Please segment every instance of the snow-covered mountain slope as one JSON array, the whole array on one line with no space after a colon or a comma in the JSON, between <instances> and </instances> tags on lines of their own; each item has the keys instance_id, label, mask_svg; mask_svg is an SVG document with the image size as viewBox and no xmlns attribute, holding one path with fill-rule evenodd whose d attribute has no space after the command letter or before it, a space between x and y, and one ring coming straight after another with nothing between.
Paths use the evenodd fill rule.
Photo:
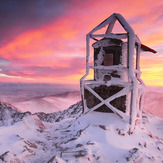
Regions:
<instances>
[{"instance_id":1,"label":"snow-covered mountain slope","mask_svg":"<svg viewBox=\"0 0 163 163\"><path fill-rule=\"evenodd\" d=\"M66 92L49 96L38 96L34 98L30 98L26 99L26 98L12 102L12 104L23 111L29 111L32 113L39 112L43 112L48 113L62 111L66 109L75 103L81 100L80 92L78 91L68 91L70 92Z\"/></svg>"},{"instance_id":2,"label":"snow-covered mountain slope","mask_svg":"<svg viewBox=\"0 0 163 163\"><path fill-rule=\"evenodd\" d=\"M132 135L128 135L128 124L116 115L111 113L104 113L94 112L83 115L82 112L82 105L80 102L67 109L67 110L49 114L41 113L32 114L30 113L24 113L17 111L3 103L0 106L0 117L4 117L0 119L1 126L0 129L0 162L31 163L39 162L40 163L62 163L66 162L77 163L85 163L89 162L96 163L112 163L116 162L125 163L129 162L132 163L154 163L152 162L163 163L163 120L143 112L143 123L137 125L135 131Z\"/></svg>"},{"instance_id":3,"label":"snow-covered mountain slope","mask_svg":"<svg viewBox=\"0 0 163 163\"><path fill-rule=\"evenodd\" d=\"M150 89L146 91L145 94L144 100L144 104L143 108L150 113L155 115L161 118L163 118L163 90L162 92L155 90L150 90Z\"/></svg>"}]
</instances>

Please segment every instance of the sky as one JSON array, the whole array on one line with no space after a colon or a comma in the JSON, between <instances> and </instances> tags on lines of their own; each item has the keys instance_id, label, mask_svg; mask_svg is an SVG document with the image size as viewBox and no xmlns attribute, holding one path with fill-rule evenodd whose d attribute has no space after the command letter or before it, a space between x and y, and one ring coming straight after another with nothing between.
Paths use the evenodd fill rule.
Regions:
<instances>
[{"instance_id":1,"label":"sky","mask_svg":"<svg viewBox=\"0 0 163 163\"><path fill-rule=\"evenodd\" d=\"M80 79L85 73L86 39L86 34L108 17L114 13L119 13L126 19L140 39L142 43L156 50L158 54L148 53L142 53L140 62L141 64L142 78L147 85L154 86L163 86L163 27L163 1L161 0L124 0L89 0L85 1L81 0L16 0L1 0L0 5L0 82L14 82L37 83L79 84Z\"/></svg>"}]
</instances>

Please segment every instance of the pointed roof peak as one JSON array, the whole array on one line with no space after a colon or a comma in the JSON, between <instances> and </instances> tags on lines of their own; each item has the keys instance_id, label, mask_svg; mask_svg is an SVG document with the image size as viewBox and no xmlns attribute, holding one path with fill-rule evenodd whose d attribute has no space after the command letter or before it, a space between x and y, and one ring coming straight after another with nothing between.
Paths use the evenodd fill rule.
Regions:
<instances>
[{"instance_id":1,"label":"pointed roof peak","mask_svg":"<svg viewBox=\"0 0 163 163\"><path fill-rule=\"evenodd\" d=\"M87 35L92 34L96 31L108 25L108 27L106 33L107 34L111 33L114 26L116 20L118 20L118 21L120 24L124 29L127 33L135 34L134 31L122 15L118 13L113 13L111 16L106 19L92 30L92 31L88 33L89 34Z\"/></svg>"}]
</instances>

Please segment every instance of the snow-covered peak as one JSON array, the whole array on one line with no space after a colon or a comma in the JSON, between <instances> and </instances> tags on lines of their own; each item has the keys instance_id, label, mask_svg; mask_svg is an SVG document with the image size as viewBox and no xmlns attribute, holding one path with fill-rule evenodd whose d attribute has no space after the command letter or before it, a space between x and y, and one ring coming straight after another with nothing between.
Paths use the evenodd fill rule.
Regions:
<instances>
[{"instance_id":1,"label":"snow-covered peak","mask_svg":"<svg viewBox=\"0 0 163 163\"><path fill-rule=\"evenodd\" d=\"M12 125L17 122L21 120L22 120L23 117L31 114L32 113L28 112L23 113L19 111L18 110L18 109L11 105L7 103L0 101L0 126L5 126Z\"/></svg>"},{"instance_id":2,"label":"snow-covered peak","mask_svg":"<svg viewBox=\"0 0 163 163\"><path fill-rule=\"evenodd\" d=\"M135 132L131 135L128 134L127 125L129 124L125 122L118 116L111 113L104 113L94 112L86 114L82 114L82 104L80 102L72 106L67 110L54 113L44 114L46 113L37 113L33 114L29 113L24 113L17 111L11 107L9 108L3 103L1 101L0 110L0 117L4 116L0 120L1 125L0 130L0 162L26 162L24 163L35 162L43 163L47 162L56 163L56 162L61 163L67 162L76 163L76 162L83 163L91 162L96 163L110 163L114 162L127 163L140 162L144 163L149 162L154 162L158 163L163 161L163 120L143 112L143 123L136 126Z\"/></svg>"}]
</instances>

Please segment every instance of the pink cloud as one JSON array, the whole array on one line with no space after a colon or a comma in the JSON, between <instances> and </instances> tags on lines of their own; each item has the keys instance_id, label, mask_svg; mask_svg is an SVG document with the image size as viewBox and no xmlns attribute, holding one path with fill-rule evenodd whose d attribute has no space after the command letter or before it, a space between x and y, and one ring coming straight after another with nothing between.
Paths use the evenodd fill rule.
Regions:
<instances>
[{"instance_id":1,"label":"pink cloud","mask_svg":"<svg viewBox=\"0 0 163 163\"><path fill-rule=\"evenodd\" d=\"M105 19L115 12L121 13L131 25L143 43L155 48L161 49L162 43L163 43L162 28L163 19L161 6L162 2L161 0L155 1L148 0L137 1L139 0L129 1L131 0L123 1L119 0L115 1L107 1L103 0L99 1L95 0L81 1L72 0L66 10L63 10L61 15L57 17L56 15L51 19L37 28L25 28L26 30L14 37L14 39L1 45L0 50L0 56L11 62L10 66L7 70L5 67L0 67L6 75L23 77L26 78L31 78L35 80L39 79L43 82L62 82L67 80L75 82L78 82L80 78L85 72L85 35ZM151 67L155 60L159 65L160 61L151 59L148 61L144 59L142 63L143 66ZM149 76L146 70L146 74L143 79L148 80ZM163 50L159 50L159 56L162 56ZM5 78L7 82L8 80L7 76ZM22 81L27 79L21 79Z\"/></svg>"}]
</instances>

